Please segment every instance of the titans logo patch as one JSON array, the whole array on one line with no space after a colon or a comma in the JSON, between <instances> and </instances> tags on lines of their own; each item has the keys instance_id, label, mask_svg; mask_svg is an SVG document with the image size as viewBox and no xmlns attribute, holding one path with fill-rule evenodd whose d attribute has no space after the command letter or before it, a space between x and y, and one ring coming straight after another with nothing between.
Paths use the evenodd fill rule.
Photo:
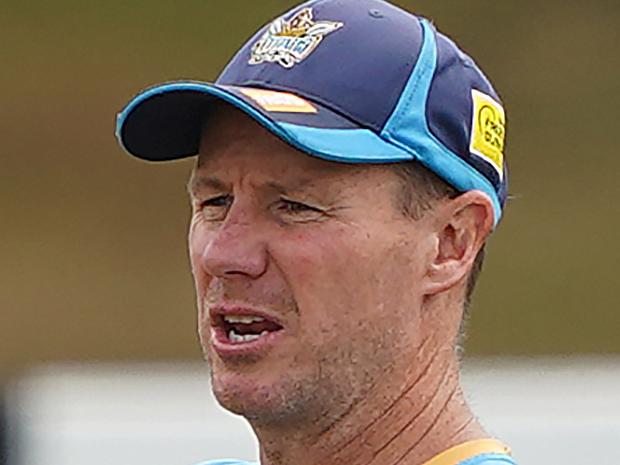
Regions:
<instances>
[{"instance_id":1,"label":"titans logo patch","mask_svg":"<svg viewBox=\"0 0 620 465\"><path fill-rule=\"evenodd\" d=\"M270 25L266 33L252 47L249 63L255 65L267 62L276 63L288 69L305 60L321 43L326 36L344 26L342 22L324 21L314 21L312 9L307 8L302 10L289 20L278 18Z\"/></svg>"}]
</instances>

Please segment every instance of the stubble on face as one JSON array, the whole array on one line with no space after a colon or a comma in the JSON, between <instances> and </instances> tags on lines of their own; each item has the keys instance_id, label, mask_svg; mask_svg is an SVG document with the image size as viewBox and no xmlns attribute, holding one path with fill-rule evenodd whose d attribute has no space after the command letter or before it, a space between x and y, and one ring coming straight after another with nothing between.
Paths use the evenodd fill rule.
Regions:
<instances>
[{"instance_id":1,"label":"stubble on face","mask_svg":"<svg viewBox=\"0 0 620 465\"><path fill-rule=\"evenodd\" d=\"M254 425L288 427L313 424L319 430L328 429L379 384L388 384L396 366L416 361L407 360L421 341L413 329L416 323L416 275L420 275L420 266L410 258L418 253L420 232L411 230L411 221L398 217L391 186L398 182L390 169L379 167L354 168L311 158L291 148L236 111L225 110L205 136L197 172L221 177L240 205L231 207L229 214L247 214L254 222L238 239L255 245L239 252L266 255L265 270L258 276L249 276L243 273L225 274L210 269L207 249L230 224L204 224L195 208L190 231L190 251L199 304L199 334L204 353L210 364L213 389L218 401L230 411L243 415ZM280 345L263 357L234 363L224 361L214 352L210 338L208 309L214 302L239 301L268 309L285 319L288 333ZM300 221L288 218L284 222L267 214L261 195L263 185L270 180L292 184L309 177L314 179L304 193L332 212L320 220Z\"/></svg>"}]
</instances>

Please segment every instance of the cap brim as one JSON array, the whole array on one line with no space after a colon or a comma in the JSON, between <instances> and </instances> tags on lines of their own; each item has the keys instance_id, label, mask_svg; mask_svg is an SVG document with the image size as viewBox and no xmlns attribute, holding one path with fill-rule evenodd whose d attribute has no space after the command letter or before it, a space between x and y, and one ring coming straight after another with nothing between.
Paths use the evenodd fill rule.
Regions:
<instances>
[{"instance_id":1,"label":"cap brim","mask_svg":"<svg viewBox=\"0 0 620 465\"><path fill-rule=\"evenodd\" d=\"M358 126L349 119L314 101L310 102L316 111L308 112L267 111L253 99L244 94L241 88L212 84L203 82L184 81L163 84L137 95L118 116L116 134L120 143L127 152L139 158L151 161L173 160L192 156L198 153L201 135L207 114L215 101L224 101L240 109L274 134L293 146L311 155L330 160L351 163L385 163L412 160L415 156L380 137L372 131Z\"/></svg>"}]
</instances>

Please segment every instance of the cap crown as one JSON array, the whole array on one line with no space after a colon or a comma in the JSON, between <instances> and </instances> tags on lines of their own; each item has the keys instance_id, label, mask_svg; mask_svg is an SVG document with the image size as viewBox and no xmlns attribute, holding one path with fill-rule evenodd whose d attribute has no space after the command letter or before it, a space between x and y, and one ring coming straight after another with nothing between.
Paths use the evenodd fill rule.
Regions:
<instances>
[{"instance_id":1,"label":"cap crown","mask_svg":"<svg viewBox=\"0 0 620 465\"><path fill-rule=\"evenodd\" d=\"M323 42L304 60L288 69L272 61L254 65L250 63L252 48L268 30L271 24L267 25L245 44L219 77L217 84L253 86L292 92L322 104L377 132L381 130L395 106L415 64L420 46L422 30L419 24L411 20L410 16L390 4L375 0L356 0L354 9L351 1L309 1L282 16L288 20L305 9L311 8L315 22L324 21L339 22L343 24L341 28L323 38Z\"/></svg>"},{"instance_id":2,"label":"cap crown","mask_svg":"<svg viewBox=\"0 0 620 465\"><path fill-rule=\"evenodd\" d=\"M395 163L415 160L460 191L479 190L488 195L493 205L495 224L500 220L507 193L507 173L504 161L505 113L497 95L488 80L472 60L427 21L381 0L313 0L295 8L267 25L246 43L230 62L215 83L200 81L172 81L146 90L134 98L117 117L117 136L122 146L130 153L145 160L164 161L196 155L199 151L202 130L212 116L208 111L215 101L224 101L243 111L272 133L305 153L332 161L347 163Z\"/></svg>"},{"instance_id":3,"label":"cap crown","mask_svg":"<svg viewBox=\"0 0 620 465\"><path fill-rule=\"evenodd\" d=\"M418 17L382 0L313 0L294 8L280 18L280 24L287 28L294 48L296 33L302 35L304 24L341 23L340 27L324 35L318 45L299 61L286 66L276 61L265 61L257 63L252 59L253 49L269 32L274 23L265 26L241 48L218 78L217 84L254 87L291 92L318 103L348 118L356 124L380 134L399 105L418 61L424 40L424 30ZM501 205L505 202L506 190L505 164L495 165L488 160L471 152L474 105L471 90L477 90L499 102L499 97L488 80L470 57L464 53L446 36L434 30L436 45L436 63L424 111L429 130L440 143L475 168L489 180L497 192Z\"/></svg>"}]
</instances>

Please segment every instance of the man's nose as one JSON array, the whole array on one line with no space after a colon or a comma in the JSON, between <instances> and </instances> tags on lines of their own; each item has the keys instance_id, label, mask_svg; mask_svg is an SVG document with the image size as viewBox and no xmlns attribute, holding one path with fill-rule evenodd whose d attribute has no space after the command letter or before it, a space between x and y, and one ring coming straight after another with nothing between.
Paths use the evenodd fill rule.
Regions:
<instances>
[{"instance_id":1,"label":"man's nose","mask_svg":"<svg viewBox=\"0 0 620 465\"><path fill-rule=\"evenodd\" d=\"M227 218L218 229L213 232L203 251L202 260L205 270L209 275L221 278L231 278L237 276L242 277L257 278L264 274L268 265L268 255L264 238L259 224L248 215L241 213L235 213Z\"/></svg>"}]
</instances>

